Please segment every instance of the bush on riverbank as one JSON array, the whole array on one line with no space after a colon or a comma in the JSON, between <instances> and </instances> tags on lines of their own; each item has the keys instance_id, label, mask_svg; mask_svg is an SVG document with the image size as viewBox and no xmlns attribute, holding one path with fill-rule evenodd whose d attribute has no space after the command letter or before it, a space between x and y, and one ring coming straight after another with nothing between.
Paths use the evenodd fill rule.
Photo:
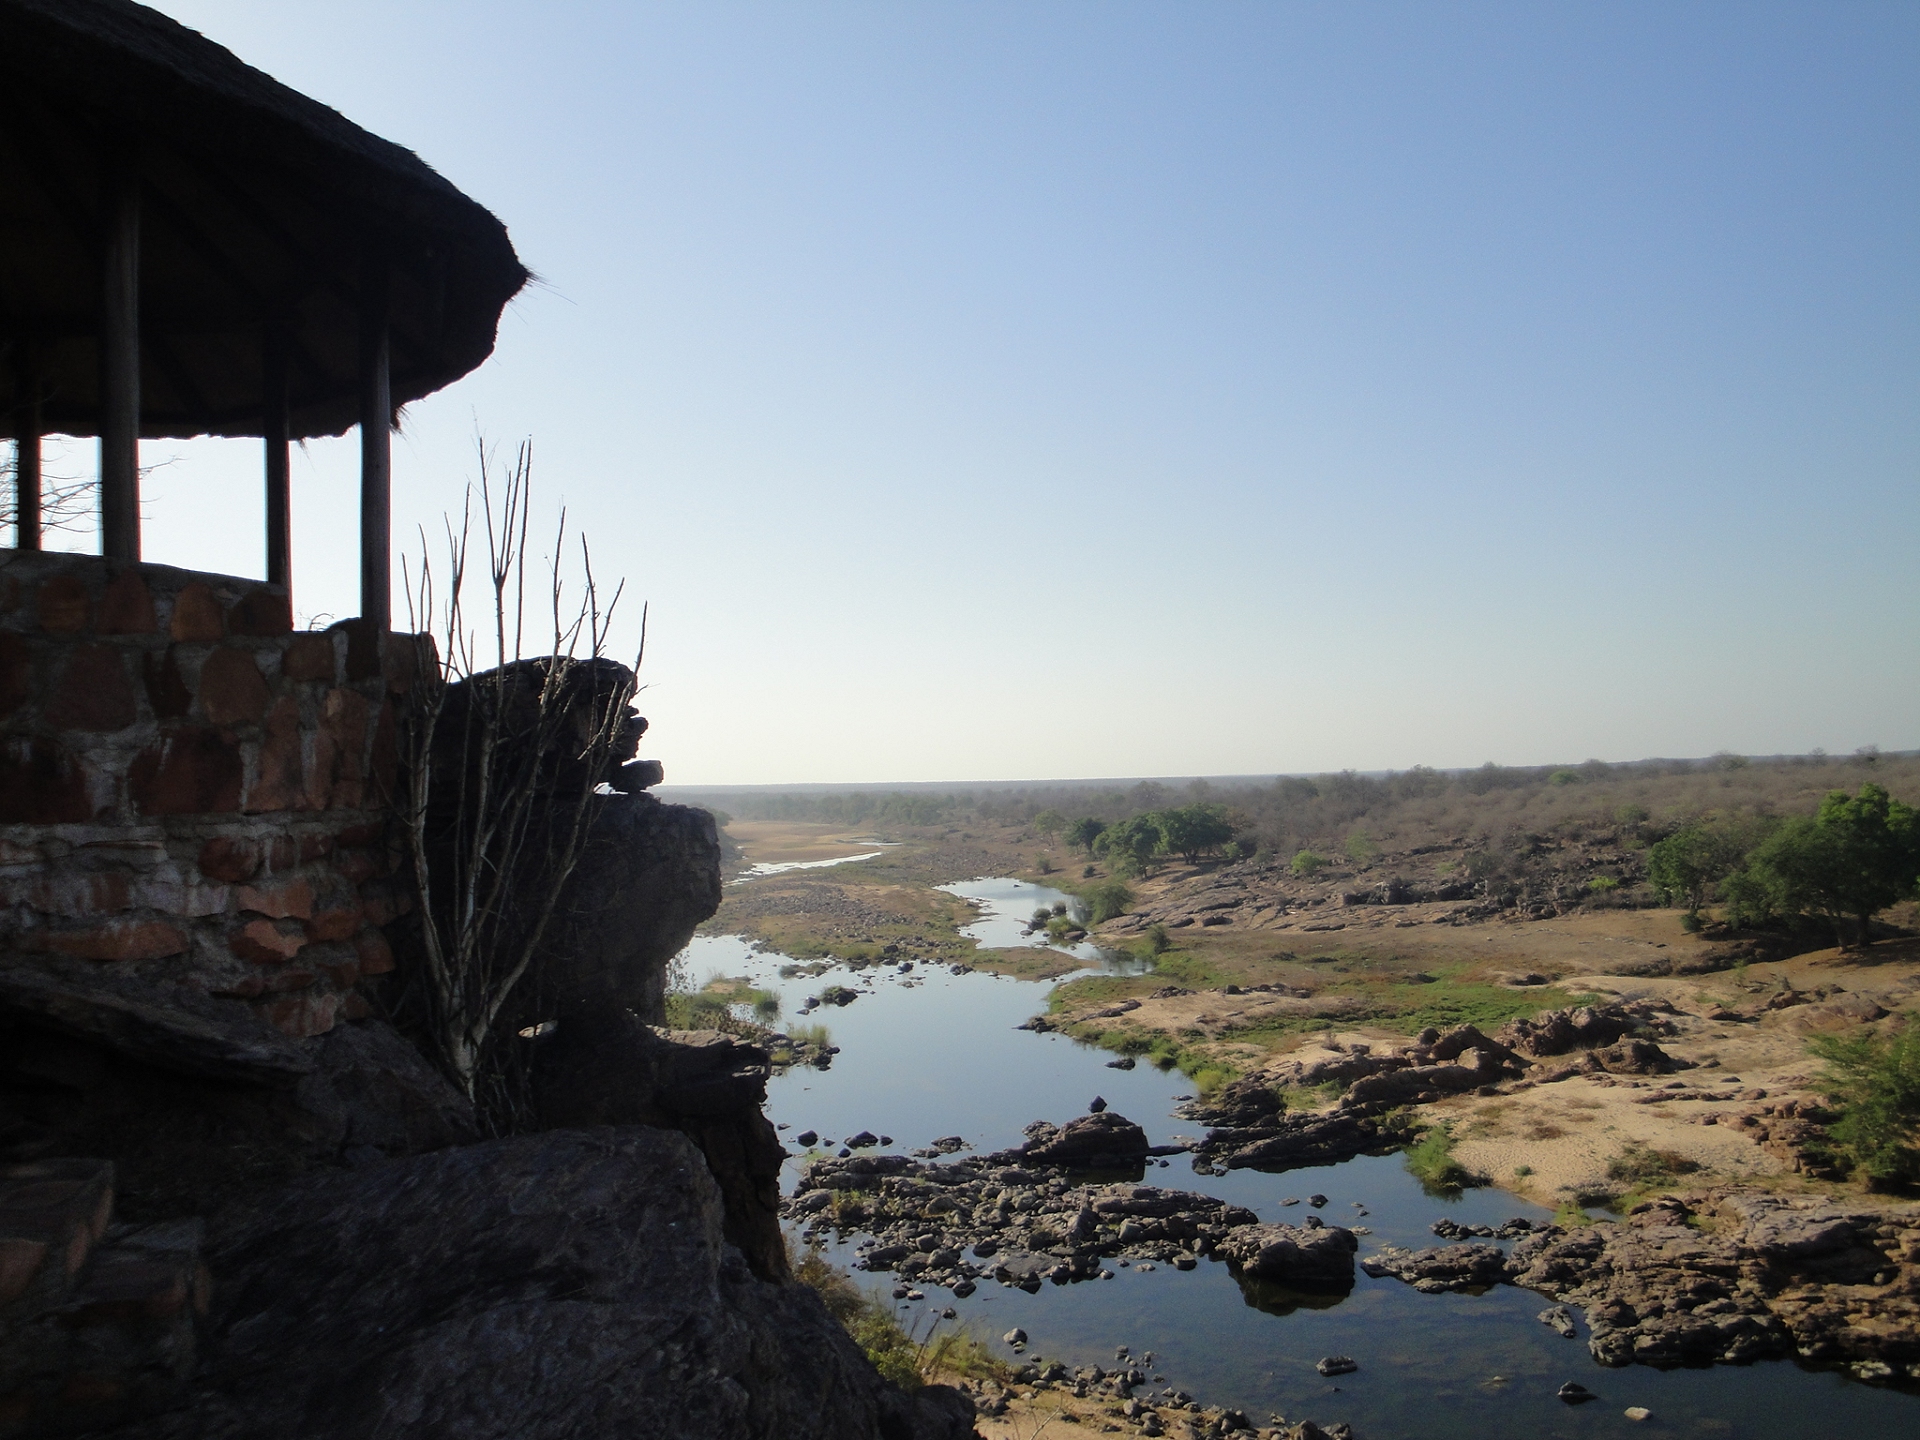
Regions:
<instances>
[{"instance_id":1,"label":"bush on riverbank","mask_svg":"<svg viewBox=\"0 0 1920 1440\"><path fill-rule=\"evenodd\" d=\"M1454 1141L1446 1127L1436 1124L1404 1152L1404 1161L1407 1169L1427 1191L1448 1194L1479 1185L1482 1179L1456 1160L1452 1153Z\"/></svg>"},{"instance_id":2,"label":"bush on riverbank","mask_svg":"<svg viewBox=\"0 0 1920 1440\"><path fill-rule=\"evenodd\" d=\"M1872 1183L1884 1185L1920 1182L1920 1153L1914 1145L1920 1134L1920 1024L1910 1015L1905 1028L1893 1035L1857 1034L1812 1036L1809 1050L1827 1064L1820 1080L1830 1101L1840 1112L1840 1118L1827 1127L1834 1143Z\"/></svg>"}]
</instances>

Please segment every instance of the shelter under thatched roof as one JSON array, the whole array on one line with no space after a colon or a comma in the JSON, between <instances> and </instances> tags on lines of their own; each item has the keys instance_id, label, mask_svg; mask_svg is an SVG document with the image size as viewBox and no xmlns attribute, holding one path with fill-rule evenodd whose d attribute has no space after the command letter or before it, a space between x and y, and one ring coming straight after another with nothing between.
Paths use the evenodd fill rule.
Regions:
<instances>
[{"instance_id":1,"label":"shelter under thatched roof","mask_svg":"<svg viewBox=\"0 0 1920 1440\"><path fill-rule=\"evenodd\" d=\"M147 437L267 435L269 381L283 363L291 438L340 433L363 420L365 316L380 311L390 352L390 405L397 407L439 389L475 368L491 353L501 310L528 278L499 221L415 156L243 63L222 46L131 0L0 0L0 346L33 356L42 431L102 434L102 250L115 188L138 195L138 433Z\"/></svg>"}]
</instances>

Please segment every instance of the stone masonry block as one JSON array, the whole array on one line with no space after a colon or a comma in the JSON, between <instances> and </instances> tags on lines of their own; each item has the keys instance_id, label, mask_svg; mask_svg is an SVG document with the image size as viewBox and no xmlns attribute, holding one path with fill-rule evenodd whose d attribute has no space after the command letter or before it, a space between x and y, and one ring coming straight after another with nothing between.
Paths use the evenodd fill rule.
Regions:
<instances>
[{"instance_id":1,"label":"stone masonry block","mask_svg":"<svg viewBox=\"0 0 1920 1440\"><path fill-rule=\"evenodd\" d=\"M187 951L190 939L181 928L163 920L127 918L76 929L27 931L17 937L16 944L82 959L105 961L161 959Z\"/></svg>"},{"instance_id":2,"label":"stone masonry block","mask_svg":"<svg viewBox=\"0 0 1920 1440\"><path fill-rule=\"evenodd\" d=\"M350 941L358 934L365 919L364 908L357 904L332 906L316 911L307 920L306 929L310 939L316 942Z\"/></svg>"},{"instance_id":3,"label":"stone masonry block","mask_svg":"<svg viewBox=\"0 0 1920 1440\"><path fill-rule=\"evenodd\" d=\"M248 836L216 836L205 841L199 852L197 864L202 874L211 879L233 883L242 883L252 879L259 870L262 856L259 842Z\"/></svg>"},{"instance_id":4,"label":"stone masonry block","mask_svg":"<svg viewBox=\"0 0 1920 1440\"><path fill-rule=\"evenodd\" d=\"M229 733L212 727L182 727L152 744L135 757L129 772L130 793L137 810L150 815L232 812L239 808L244 767L238 740Z\"/></svg>"},{"instance_id":5,"label":"stone masonry block","mask_svg":"<svg viewBox=\"0 0 1920 1440\"><path fill-rule=\"evenodd\" d=\"M85 583L76 575L64 574L51 577L40 585L37 597L38 620L42 629L54 634L75 634L85 629L88 623L89 599Z\"/></svg>"},{"instance_id":6,"label":"stone masonry block","mask_svg":"<svg viewBox=\"0 0 1920 1440\"><path fill-rule=\"evenodd\" d=\"M336 660L333 637L327 633L303 633L293 637L284 652L282 662L282 676L289 681L334 683L336 676Z\"/></svg>"},{"instance_id":7,"label":"stone masonry block","mask_svg":"<svg viewBox=\"0 0 1920 1440\"><path fill-rule=\"evenodd\" d=\"M55 741L34 738L8 740L0 744L0 823L37 824L81 823L95 818L87 775L79 759Z\"/></svg>"},{"instance_id":8,"label":"stone masonry block","mask_svg":"<svg viewBox=\"0 0 1920 1440\"><path fill-rule=\"evenodd\" d=\"M45 723L56 729L106 733L132 726L139 712L122 650L116 647L93 644L74 647L45 712Z\"/></svg>"},{"instance_id":9,"label":"stone masonry block","mask_svg":"<svg viewBox=\"0 0 1920 1440\"><path fill-rule=\"evenodd\" d=\"M158 624L154 601L138 570L129 568L121 571L106 586L101 599L96 628L103 635L142 635L157 632Z\"/></svg>"},{"instance_id":10,"label":"stone masonry block","mask_svg":"<svg viewBox=\"0 0 1920 1440\"><path fill-rule=\"evenodd\" d=\"M282 964L294 957L307 944L305 935L297 931L284 930L274 920L256 919L246 923L229 938L229 947L237 957L259 964Z\"/></svg>"},{"instance_id":11,"label":"stone masonry block","mask_svg":"<svg viewBox=\"0 0 1920 1440\"><path fill-rule=\"evenodd\" d=\"M33 692L33 650L26 638L14 632L0 632L0 717L11 715L27 702Z\"/></svg>"},{"instance_id":12,"label":"stone masonry block","mask_svg":"<svg viewBox=\"0 0 1920 1440\"><path fill-rule=\"evenodd\" d=\"M259 723L265 712L270 697L267 684L251 654L241 649L221 648L209 653L202 667L199 682L199 702L203 714L214 723L224 725Z\"/></svg>"},{"instance_id":13,"label":"stone masonry block","mask_svg":"<svg viewBox=\"0 0 1920 1440\"><path fill-rule=\"evenodd\" d=\"M163 654L143 653L141 657L143 684L155 718L162 721L184 717L191 708L193 696L182 675L175 647L169 646Z\"/></svg>"},{"instance_id":14,"label":"stone masonry block","mask_svg":"<svg viewBox=\"0 0 1920 1440\"><path fill-rule=\"evenodd\" d=\"M275 702L267 717L264 736L258 754L256 778L247 794L245 808L251 812L280 811L297 807L302 796L304 779L303 740L299 724L299 705L292 695L283 695Z\"/></svg>"},{"instance_id":15,"label":"stone masonry block","mask_svg":"<svg viewBox=\"0 0 1920 1440\"><path fill-rule=\"evenodd\" d=\"M396 967L391 946L383 932L375 926L368 926L360 931L355 940L355 946L362 975L375 975L389 973Z\"/></svg>"},{"instance_id":16,"label":"stone masonry block","mask_svg":"<svg viewBox=\"0 0 1920 1440\"><path fill-rule=\"evenodd\" d=\"M198 580L185 585L175 599L169 626L171 638L180 642L200 642L217 641L223 638L225 630L222 607L210 587Z\"/></svg>"},{"instance_id":17,"label":"stone masonry block","mask_svg":"<svg viewBox=\"0 0 1920 1440\"><path fill-rule=\"evenodd\" d=\"M314 893L311 884L303 879L271 887L261 888L243 886L234 891L234 908L276 919L310 919L314 912Z\"/></svg>"},{"instance_id":18,"label":"stone masonry block","mask_svg":"<svg viewBox=\"0 0 1920 1440\"><path fill-rule=\"evenodd\" d=\"M292 628L290 598L283 590L261 585L246 592L233 606L228 614L229 632L237 636L274 636L289 633Z\"/></svg>"},{"instance_id":19,"label":"stone masonry block","mask_svg":"<svg viewBox=\"0 0 1920 1440\"><path fill-rule=\"evenodd\" d=\"M337 993L321 993L309 992L269 1003L262 1008L269 1022L286 1034L299 1039L325 1033L333 1027L343 998Z\"/></svg>"}]
</instances>

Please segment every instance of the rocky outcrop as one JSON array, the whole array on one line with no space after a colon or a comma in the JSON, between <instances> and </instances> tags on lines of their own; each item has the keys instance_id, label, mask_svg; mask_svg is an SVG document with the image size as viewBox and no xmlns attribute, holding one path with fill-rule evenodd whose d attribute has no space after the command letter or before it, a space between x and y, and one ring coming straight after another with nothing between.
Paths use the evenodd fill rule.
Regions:
<instances>
[{"instance_id":1,"label":"rocky outcrop","mask_svg":"<svg viewBox=\"0 0 1920 1440\"><path fill-rule=\"evenodd\" d=\"M1423 1291L1471 1290L1497 1283L1521 1284L1585 1311L1591 1352L1604 1364L1676 1365L1743 1361L1786 1355L1869 1368L1862 1373L1920 1375L1920 1206L1884 1207L1736 1190L1663 1197L1636 1207L1625 1224L1541 1228L1504 1253L1493 1245L1470 1243L1410 1251L1388 1247L1361 1263L1370 1274L1395 1276Z\"/></svg>"},{"instance_id":2,"label":"rocky outcrop","mask_svg":"<svg viewBox=\"0 0 1920 1440\"><path fill-rule=\"evenodd\" d=\"M644 1124L682 1131L699 1147L723 1193L726 1235L763 1279L782 1279L787 1273L786 1247L779 1228L779 1170L787 1154L762 1110L770 1064L765 1050L718 1031L674 1032L649 1027L621 1008L609 1007L596 1017L560 1021L554 1033L537 1046L533 1068L533 1098L538 1123L547 1127Z\"/></svg>"},{"instance_id":3,"label":"rocky outcrop","mask_svg":"<svg viewBox=\"0 0 1920 1440\"><path fill-rule=\"evenodd\" d=\"M722 1238L722 1199L701 1155L684 1136L639 1127L529 1135L302 1179L262 1201L217 1215L208 1230L208 1261L219 1280L204 1342L205 1357L181 1410L112 1432L120 1440L237 1440L268 1434L302 1440L416 1436L447 1440L614 1440L636 1435L697 1435L717 1440L774 1435L836 1440L951 1440L971 1433L971 1404L942 1386L906 1394L882 1381L810 1289L757 1280Z\"/></svg>"},{"instance_id":4,"label":"rocky outcrop","mask_svg":"<svg viewBox=\"0 0 1920 1440\"><path fill-rule=\"evenodd\" d=\"M1607 1046L1630 1034L1663 1032L1672 1034L1671 1007L1661 1002L1640 1001L1576 1007L1544 1012L1530 1019L1511 1020L1498 1033L1497 1038L1511 1049L1534 1059Z\"/></svg>"}]
</instances>

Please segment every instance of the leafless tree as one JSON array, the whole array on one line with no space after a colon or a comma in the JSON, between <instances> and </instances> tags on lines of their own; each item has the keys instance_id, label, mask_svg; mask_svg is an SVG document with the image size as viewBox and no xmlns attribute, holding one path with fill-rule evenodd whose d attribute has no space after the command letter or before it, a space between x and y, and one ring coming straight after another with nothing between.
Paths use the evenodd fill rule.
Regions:
<instances>
[{"instance_id":1,"label":"leafless tree","mask_svg":"<svg viewBox=\"0 0 1920 1440\"><path fill-rule=\"evenodd\" d=\"M459 525L446 517L442 567L435 569L423 531L418 564L405 564L409 626L430 633L404 729L405 786L400 805L420 907L420 997L437 1062L496 1129L510 1128L518 1103L507 1023L523 1010L508 1004L533 974L588 836L595 797L624 740L645 643L644 608L639 652L631 669L606 659L608 634L623 585L603 604L584 536L578 545L583 586L569 598L560 560L569 538L563 508L545 581L550 630L545 654L527 658L531 445L522 443L511 466L500 468L482 443L478 482L469 486ZM474 574L476 520L485 540L485 574ZM483 591L481 607L469 608L469 585Z\"/></svg>"}]
</instances>

